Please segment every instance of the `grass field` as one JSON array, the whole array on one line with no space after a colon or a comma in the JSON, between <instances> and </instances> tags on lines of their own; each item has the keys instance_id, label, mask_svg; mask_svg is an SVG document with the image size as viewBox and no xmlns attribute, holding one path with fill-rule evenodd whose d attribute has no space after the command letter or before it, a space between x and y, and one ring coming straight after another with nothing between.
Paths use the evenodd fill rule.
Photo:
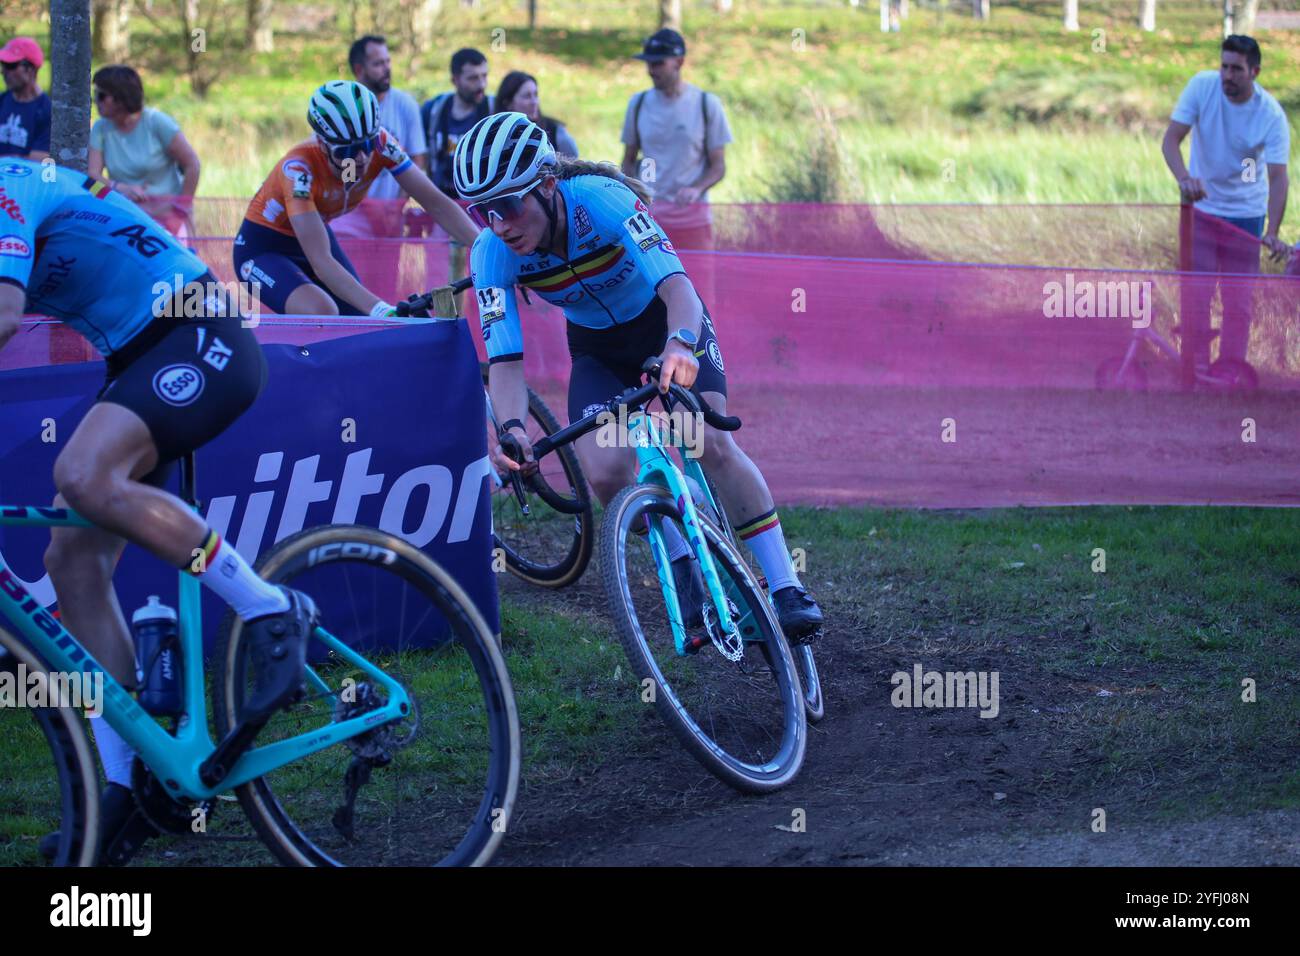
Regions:
<instances>
[{"instance_id":1,"label":"grass field","mask_svg":"<svg viewBox=\"0 0 1300 956\"><path fill-rule=\"evenodd\" d=\"M1205 3L1161 3L1156 33L1138 31L1132 3L1085 3L1079 33L1061 30L1059 2L995 3L993 17L983 24L960 12L914 8L901 33L881 34L873 5L738 3L732 16L720 17L706 3L687 3L688 79L718 93L726 103L736 139L728 152L728 176L713 193L715 200L795 199L888 202L1170 202L1176 197L1159 152L1159 135L1182 86L1195 71L1216 67L1221 23L1217 6ZM242 41L242 8L229 7L207 42L217 80L205 102L190 95L177 37L136 18L132 62L144 71L150 103L175 115L205 161L201 195L250 196L278 154L306 134L302 106L314 85L342 73L351 24L344 5L321 28L301 13L330 7L280 3L275 16L281 28L273 55L249 56ZM544 0L539 27L529 31L522 3L487 0L471 11L449 2L433 32L437 41L417 71L408 76L393 6L380 4L378 23L363 8L357 30L376 28L393 36L395 83L422 98L445 87L445 58L460 45L475 45L490 54L493 86L508 69L523 68L540 77L545 110L566 120L586 156L617 159L622 116L629 96L648 85L642 64L628 57L654 25L654 5ZM1300 33L1265 30L1262 84L1293 112L1300 103ZM42 23L18 21L5 28L47 34Z\"/></svg>"},{"instance_id":2,"label":"grass field","mask_svg":"<svg viewBox=\"0 0 1300 956\"><path fill-rule=\"evenodd\" d=\"M1187 822L1214 813L1300 807L1296 735L1300 722L1300 681L1293 640L1300 615L1299 513L1292 510L1160 509L1139 507L919 513L862 509L782 511L789 544L807 551L806 580L823 600L831 624L823 651L833 719L889 698L880 672L908 662L1001 670L1004 711L1033 687L1053 722L1052 739L1071 758L1033 764L1032 787L1065 800L1098 800L1131 818ZM699 775L643 704L603 607L597 559L577 587L557 595L505 581L503 630L524 733L522 810L536 812L550 790L620 773L628 760L678 761ZM3 792L18 793L35 784L43 759L22 711L0 710L0 751L7 755ZM193 842L159 841L145 859L268 863L265 852L251 842L204 848ZM17 863L34 859L33 820L0 817L0 860ZM215 833L243 832L238 810L231 803ZM1242 702L1245 679L1255 682L1257 702ZM1094 571L1096 547L1106 549L1105 572ZM876 751L872 740L856 740L865 760ZM885 734L906 717L890 709ZM815 734L810 755L828 739Z\"/></svg>"}]
</instances>

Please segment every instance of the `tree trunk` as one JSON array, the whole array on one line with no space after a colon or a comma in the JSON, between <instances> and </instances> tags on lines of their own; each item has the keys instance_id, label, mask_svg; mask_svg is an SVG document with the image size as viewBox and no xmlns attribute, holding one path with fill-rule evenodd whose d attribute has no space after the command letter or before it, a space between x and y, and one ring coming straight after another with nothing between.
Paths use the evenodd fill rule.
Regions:
<instances>
[{"instance_id":1,"label":"tree trunk","mask_svg":"<svg viewBox=\"0 0 1300 956\"><path fill-rule=\"evenodd\" d=\"M891 0L880 0L880 30L884 33L890 32L890 10Z\"/></svg>"},{"instance_id":2,"label":"tree trunk","mask_svg":"<svg viewBox=\"0 0 1300 956\"><path fill-rule=\"evenodd\" d=\"M50 53L52 82L50 91L52 106L51 155L58 164L85 172L87 165L90 121L91 31L91 16L89 0L50 0Z\"/></svg>"},{"instance_id":3,"label":"tree trunk","mask_svg":"<svg viewBox=\"0 0 1300 956\"><path fill-rule=\"evenodd\" d=\"M95 60L105 63L121 63L129 59L129 26L131 7L129 0L92 0L92 54Z\"/></svg>"},{"instance_id":4,"label":"tree trunk","mask_svg":"<svg viewBox=\"0 0 1300 956\"><path fill-rule=\"evenodd\" d=\"M259 53L268 53L274 51L274 35L270 20L274 0L247 0L246 46L253 51Z\"/></svg>"},{"instance_id":5,"label":"tree trunk","mask_svg":"<svg viewBox=\"0 0 1300 956\"><path fill-rule=\"evenodd\" d=\"M528 0L528 22L530 31L536 29L537 25L537 0Z\"/></svg>"},{"instance_id":6,"label":"tree trunk","mask_svg":"<svg viewBox=\"0 0 1300 956\"><path fill-rule=\"evenodd\" d=\"M660 0L659 6L660 10L659 23L661 29L668 28L678 31L682 30L682 5L681 0Z\"/></svg>"},{"instance_id":7,"label":"tree trunk","mask_svg":"<svg viewBox=\"0 0 1300 956\"><path fill-rule=\"evenodd\" d=\"M715 12L719 14L727 14L731 12L733 8L733 0L715 0Z\"/></svg>"},{"instance_id":8,"label":"tree trunk","mask_svg":"<svg viewBox=\"0 0 1300 956\"><path fill-rule=\"evenodd\" d=\"M1139 0L1139 28L1147 32L1154 32L1156 28L1156 4L1157 0Z\"/></svg>"},{"instance_id":9,"label":"tree trunk","mask_svg":"<svg viewBox=\"0 0 1300 956\"><path fill-rule=\"evenodd\" d=\"M407 82L414 82L425 70L426 57L432 48L434 40L434 26L437 16L441 12L442 0L400 0L399 7L401 33L405 49L406 75Z\"/></svg>"},{"instance_id":10,"label":"tree trunk","mask_svg":"<svg viewBox=\"0 0 1300 956\"><path fill-rule=\"evenodd\" d=\"M1234 32L1250 36L1254 34L1256 16L1258 9L1258 0L1242 0L1238 7L1238 12L1234 19Z\"/></svg>"},{"instance_id":11,"label":"tree trunk","mask_svg":"<svg viewBox=\"0 0 1300 956\"><path fill-rule=\"evenodd\" d=\"M1225 38L1234 33L1234 4L1233 0L1223 0L1223 34Z\"/></svg>"},{"instance_id":12,"label":"tree trunk","mask_svg":"<svg viewBox=\"0 0 1300 956\"><path fill-rule=\"evenodd\" d=\"M1078 15L1078 0L1064 0L1063 23L1065 31L1077 31L1079 28Z\"/></svg>"},{"instance_id":13,"label":"tree trunk","mask_svg":"<svg viewBox=\"0 0 1300 956\"><path fill-rule=\"evenodd\" d=\"M974 17L981 20L989 20L991 12L991 0L972 0L972 9Z\"/></svg>"}]
</instances>

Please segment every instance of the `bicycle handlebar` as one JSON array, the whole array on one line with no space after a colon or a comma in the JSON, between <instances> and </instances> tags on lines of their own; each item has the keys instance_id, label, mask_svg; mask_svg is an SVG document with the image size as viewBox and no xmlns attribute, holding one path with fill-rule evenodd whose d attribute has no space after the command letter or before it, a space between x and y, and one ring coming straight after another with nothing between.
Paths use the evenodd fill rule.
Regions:
<instances>
[{"instance_id":1,"label":"bicycle handlebar","mask_svg":"<svg viewBox=\"0 0 1300 956\"><path fill-rule=\"evenodd\" d=\"M397 316L408 317L418 312L427 312L432 307L435 289L420 295L411 295L405 300L396 304L395 309ZM451 283L450 288L453 294L458 294L470 288L473 284L470 276Z\"/></svg>"},{"instance_id":2,"label":"bicycle handlebar","mask_svg":"<svg viewBox=\"0 0 1300 956\"><path fill-rule=\"evenodd\" d=\"M651 380L638 388L611 399L596 411L548 436L542 438L532 446L535 461L557 448L570 443L600 426L605 414L617 415L619 407L639 408L660 394L657 380L662 368L657 359L651 358L642 367ZM701 397L693 394L676 383L671 383L668 395L692 411L702 415L707 424L724 431L736 431L743 424L738 417L719 414ZM561 498L534 476L528 480L540 497L557 510L568 513L578 513L571 510L574 499ZM520 458L509 455L506 439L510 439L516 455L522 452L517 442L508 432L502 439L502 448L515 462L521 462ZM565 503L564 507L554 504L554 497ZM534 482L547 490L549 497Z\"/></svg>"}]
</instances>

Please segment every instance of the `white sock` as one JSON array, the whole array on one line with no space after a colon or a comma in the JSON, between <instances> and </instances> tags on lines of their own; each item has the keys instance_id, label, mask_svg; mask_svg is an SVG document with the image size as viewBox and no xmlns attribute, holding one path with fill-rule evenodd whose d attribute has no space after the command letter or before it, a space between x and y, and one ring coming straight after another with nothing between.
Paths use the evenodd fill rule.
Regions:
<instances>
[{"instance_id":1,"label":"white sock","mask_svg":"<svg viewBox=\"0 0 1300 956\"><path fill-rule=\"evenodd\" d=\"M131 785L131 768L135 754L126 741L102 717L92 718L93 738L100 756L108 782L121 785L129 789Z\"/></svg>"},{"instance_id":2,"label":"white sock","mask_svg":"<svg viewBox=\"0 0 1300 956\"><path fill-rule=\"evenodd\" d=\"M799 579L794 571L776 511L773 509L737 529L737 536L749 546L763 571L770 593L792 586L802 587Z\"/></svg>"},{"instance_id":3,"label":"white sock","mask_svg":"<svg viewBox=\"0 0 1300 956\"><path fill-rule=\"evenodd\" d=\"M210 530L202 550L205 570L194 574L199 581L208 587L233 608L242 620L247 621L288 610L288 600L280 590L262 579L233 547L215 532Z\"/></svg>"}]
</instances>

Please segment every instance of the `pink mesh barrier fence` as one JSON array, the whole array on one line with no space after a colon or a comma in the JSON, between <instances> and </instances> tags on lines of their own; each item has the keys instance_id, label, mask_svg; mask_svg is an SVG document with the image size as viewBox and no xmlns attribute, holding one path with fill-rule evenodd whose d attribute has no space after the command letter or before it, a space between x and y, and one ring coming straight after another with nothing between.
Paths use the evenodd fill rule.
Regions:
<instances>
[{"instance_id":1,"label":"pink mesh barrier fence","mask_svg":"<svg viewBox=\"0 0 1300 956\"><path fill-rule=\"evenodd\" d=\"M894 206L714 205L712 234L671 236L713 315L726 366L731 410L746 422L736 439L761 467L779 503L860 503L936 507L1097 503L1300 504L1300 279L1267 259L1256 239L1225 224L1174 206ZM448 247L445 240L395 237L341 240L367 287L391 301L447 280ZM523 304L527 376L563 420L569 364L561 314L535 300ZM191 243L221 280L233 279L229 245L245 208L241 201L197 201ZM25 331L0 358L0 367L85 359L76 339L44 327ZM366 321L266 317L258 331L263 340L301 342L353 332ZM477 337L473 296L464 301Z\"/></svg>"}]
</instances>

